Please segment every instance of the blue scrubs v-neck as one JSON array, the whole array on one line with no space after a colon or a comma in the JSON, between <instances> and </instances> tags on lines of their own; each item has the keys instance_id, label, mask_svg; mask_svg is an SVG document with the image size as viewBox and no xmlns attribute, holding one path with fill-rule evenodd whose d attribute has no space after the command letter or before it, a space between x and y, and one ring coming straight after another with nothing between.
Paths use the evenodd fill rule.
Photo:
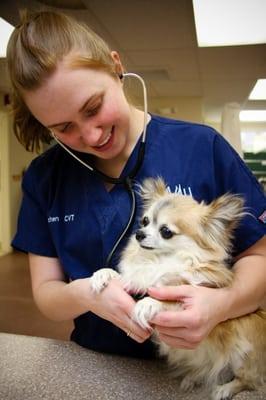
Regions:
<instances>
[{"instance_id":1,"label":"blue scrubs v-neck","mask_svg":"<svg viewBox=\"0 0 266 400\"><path fill-rule=\"evenodd\" d=\"M102 240L102 259L104 264L122 232L126 226L130 217L132 208L132 199L124 184L115 184L110 191L107 190L101 178L96 177L95 182L97 186L90 192L90 196L92 196L92 204L100 229ZM120 178L127 177L137 163L138 153L140 147L141 137L140 137L137 142L119 177ZM118 260L115 252L111 265L115 268L117 264ZM132 228L125 236L125 240L129 237L132 232ZM117 234L113 235L115 231Z\"/></svg>"}]
</instances>

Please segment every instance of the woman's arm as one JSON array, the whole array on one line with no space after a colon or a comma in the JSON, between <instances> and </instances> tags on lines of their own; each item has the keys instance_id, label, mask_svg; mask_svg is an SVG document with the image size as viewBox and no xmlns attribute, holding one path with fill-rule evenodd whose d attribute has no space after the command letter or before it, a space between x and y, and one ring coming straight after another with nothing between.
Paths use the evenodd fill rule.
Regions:
<instances>
[{"instance_id":1,"label":"woman's arm","mask_svg":"<svg viewBox=\"0 0 266 400\"><path fill-rule=\"evenodd\" d=\"M230 288L216 289L201 287L194 287L187 285L176 287L151 288L148 293L156 299L165 300L177 300L183 303L184 310L176 312L162 312L155 317L152 322L159 333L162 340L166 343L172 346L182 348L195 348L209 333L220 322L253 312L260 307L266 306L266 238L265 236L246 251L240 254L234 266L235 274L233 284Z\"/></svg>"},{"instance_id":2,"label":"woman's arm","mask_svg":"<svg viewBox=\"0 0 266 400\"><path fill-rule=\"evenodd\" d=\"M48 318L56 321L71 320L86 312L91 311L102 318L111 322L126 332L131 331L131 337L137 341L142 342L150 336L150 332L145 331L131 320L131 314L135 304L134 300L124 290L119 280L113 279L105 289L99 294L95 294L91 289L90 282L90 278L78 279L68 283L65 281L65 277L62 268L58 259L31 254L30 253L29 257L33 297L40 311Z\"/></svg>"},{"instance_id":3,"label":"woman's arm","mask_svg":"<svg viewBox=\"0 0 266 400\"><path fill-rule=\"evenodd\" d=\"M254 311L259 308L266 308L266 235L247 250L238 256L233 268L235 275L233 285L230 291L230 296L228 297L228 301L225 319L231 319Z\"/></svg>"}]
</instances>

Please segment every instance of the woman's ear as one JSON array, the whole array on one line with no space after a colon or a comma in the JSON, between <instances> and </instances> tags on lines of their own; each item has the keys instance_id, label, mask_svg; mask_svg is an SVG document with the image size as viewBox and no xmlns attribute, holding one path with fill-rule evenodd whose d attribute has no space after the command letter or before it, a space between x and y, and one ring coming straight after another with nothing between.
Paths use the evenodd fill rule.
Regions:
<instances>
[{"instance_id":1,"label":"woman's ear","mask_svg":"<svg viewBox=\"0 0 266 400\"><path fill-rule=\"evenodd\" d=\"M124 69L122 63L120 59L119 53L116 51L111 51L111 56L113 59L115 66L115 71L118 75L119 77L123 75Z\"/></svg>"}]
</instances>

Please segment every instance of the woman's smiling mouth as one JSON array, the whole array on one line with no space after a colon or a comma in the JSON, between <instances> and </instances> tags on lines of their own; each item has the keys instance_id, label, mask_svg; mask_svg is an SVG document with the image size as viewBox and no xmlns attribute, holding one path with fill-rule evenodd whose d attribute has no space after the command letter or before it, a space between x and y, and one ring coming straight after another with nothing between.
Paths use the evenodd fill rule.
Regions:
<instances>
[{"instance_id":1,"label":"woman's smiling mouth","mask_svg":"<svg viewBox=\"0 0 266 400\"><path fill-rule=\"evenodd\" d=\"M113 126L110 132L106 138L98 145L96 146L94 146L92 147L98 151L105 151L109 149L112 145L113 144L114 132L114 126Z\"/></svg>"}]
</instances>

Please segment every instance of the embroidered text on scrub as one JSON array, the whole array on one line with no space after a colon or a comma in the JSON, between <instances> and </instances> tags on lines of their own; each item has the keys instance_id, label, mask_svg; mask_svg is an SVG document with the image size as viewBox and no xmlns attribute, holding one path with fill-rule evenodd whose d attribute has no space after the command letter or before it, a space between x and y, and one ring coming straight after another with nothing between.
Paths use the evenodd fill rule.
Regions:
<instances>
[{"instance_id":1,"label":"embroidered text on scrub","mask_svg":"<svg viewBox=\"0 0 266 400\"><path fill-rule=\"evenodd\" d=\"M75 217L74 213L69 215L65 215L63 220L65 221L63 222L73 222ZM49 216L48 219L48 223L52 223L59 222L60 220L59 216L53 216L55 217Z\"/></svg>"}]
</instances>

